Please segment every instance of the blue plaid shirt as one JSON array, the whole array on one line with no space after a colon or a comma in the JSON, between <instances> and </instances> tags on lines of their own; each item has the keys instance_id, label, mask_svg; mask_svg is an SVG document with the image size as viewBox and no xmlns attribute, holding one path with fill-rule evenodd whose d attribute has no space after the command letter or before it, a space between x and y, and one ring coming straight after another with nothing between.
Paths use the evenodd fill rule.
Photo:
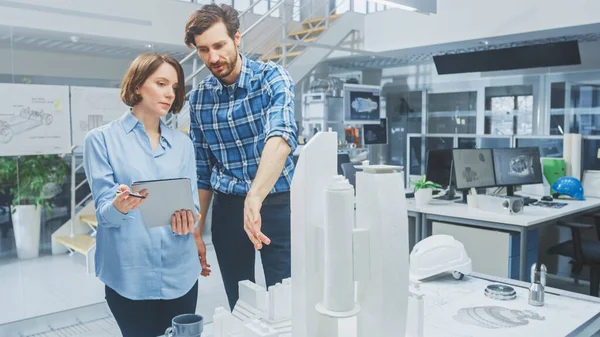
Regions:
<instances>
[{"instance_id":1,"label":"blue plaid shirt","mask_svg":"<svg viewBox=\"0 0 600 337\"><path fill-rule=\"evenodd\" d=\"M222 193L245 196L248 192L258 170L261 155L266 141L272 137L282 137L289 145L292 151L286 161L281 174L270 193L289 191L294 170L293 153L297 145L297 128L294 117L294 84L288 72L283 68L271 62L266 63L250 60L240 55L242 63L240 75L234 85L225 85L212 75L200 83L189 94L191 124L190 136L195 144L198 182L198 189L215 190Z\"/></svg>"}]
</instances>

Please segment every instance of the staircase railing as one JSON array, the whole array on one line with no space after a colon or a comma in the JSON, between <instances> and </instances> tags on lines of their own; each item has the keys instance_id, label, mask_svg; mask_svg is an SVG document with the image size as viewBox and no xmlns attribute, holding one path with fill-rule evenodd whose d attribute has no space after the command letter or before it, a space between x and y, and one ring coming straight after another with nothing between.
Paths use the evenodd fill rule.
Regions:
<instances>
[{"instance_id":1,"label":"staircase railing","mask_svg":"<svg viewBox=\"0 0 600 337\"><path fill-rule=\"evenodd\" d=\"M324 23L327 28L329 25L330 17L337 12L338 8L350 0L342 0L333 8L329 9L329 1L322 1L309 17L320 17L319 13L325 14L320 21L313 25L300 39L295 39L299 42L303 42L316 30L320 28ZM294 52L301 44L294 44L293 41L288 42L288 35L283 28L284 33L281 45L275 45L263 55L271 55L277 48L281 47L282 49L281 58L274 62L285 66L289 65L287 58L287 54ZM308 2L301 6L300 10L310 2ZM287 45L292 43L292 45L288 50ZM284 21L282 25L285 27L287 23Z\"/></svg>"}]
</instances>

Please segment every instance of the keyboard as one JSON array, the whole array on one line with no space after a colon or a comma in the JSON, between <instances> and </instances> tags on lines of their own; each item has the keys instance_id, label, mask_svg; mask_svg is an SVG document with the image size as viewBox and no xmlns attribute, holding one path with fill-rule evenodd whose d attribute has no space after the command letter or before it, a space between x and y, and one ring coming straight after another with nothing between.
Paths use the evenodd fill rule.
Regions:
<instances>
[{"instance_id":1,"label":"keyboard","mask_svg":"<svg viewBox=\"0 0 600 337\"><path fill-rule=\"evenodd\" d=\"M556 202L544 201L538 201L532 204L535 206L537 206L551 208L561 208L567 205L567 203Z\"/></svg>"},{"instance_id":2,"label":"keyboard","mask_svg":"<svg viewBox=\"0 0 600 337\"><path fill-rule=\"evenodd\" d=\"M524 199L524 205L526 206L531 205L537 202L539 200L534 198L524 196L516 195L514 196L516 197L520 197Z\"/></svg>"}]
</instances>

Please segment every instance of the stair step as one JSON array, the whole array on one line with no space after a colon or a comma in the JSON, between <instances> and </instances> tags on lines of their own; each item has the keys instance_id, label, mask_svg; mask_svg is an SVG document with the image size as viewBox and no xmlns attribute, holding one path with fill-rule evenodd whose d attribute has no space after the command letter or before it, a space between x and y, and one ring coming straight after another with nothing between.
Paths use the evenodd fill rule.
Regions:
<instances>
[{"instance_id":1,"label":"stair step","mask_svg":"<svg viewBox=\"0 0 600 337\"><path fill-rule=\"evenodd\" d=\"M93 248L96 243L95 238L85 234L79 234L73 237L67 236L62 236L56 237L56 241L77 252L87 255L91 248Z\"/></svg>"},{"instance_id":2,"label":"stair step","mask_svg":"<svg viewBox=\"0 0 600 337\"><path fill-rule=\"evenodd\" d=\"M306 28L315 27L313 26L319 24L319 22L324 21L320 24L325 24L325 18L323 17L319 17L321 18L317 18L309 20L303 22L304 27ZM329 18L330 21L334 21L336 19L341 15L339 14L333 14L335 15L330 15Z\"/></svg>"},{"instance_id":3,"label":"stair step","mask_svg":"<svg viewBox=\"0 0 600 337\"><path fill-rule=\"evenodd\" d=\"M97 219L95 215L82 215L84 216L80 216L80 221L81 221L90 225L97 228L98 227L98 223Z\"/></svg>"},{"instance_id":4,"label":"stair step","mask_svg":"<svg viewBox=\"0 0 600 337\"><path fill-rule=\"evenodd\" d=\"M289 35L290 38L301 38L305 36L306 35L311 35L311 36L316 33L319 34L327 29L326 28L325 26L321 26L315 28L302 30L294 32Z\"/></svg>"},{"instance_id":5,"label":"stair step","mask_svg":"<svg viewBox=\"0 0 600 337\"><path fill-rule=\"evenodd\" d=\"M302 40L298 40L304 43L309 43L317 40L317 37L312 37ZM292 47L297 45L298 44L294 43L291 42L286 44L287 47ZM277 48L281 49L282 45L281 45Z\"/></svg>"},{"instance_id":6,"label":"stair step","mask_svg":"<svg viewBox=\"0 0 600 337\"><path fill-rule=\"evenodd\" d=\"M262 58L262 61L266 62L267 61L276 61L282 58L284 56L281 54L276 54L272 55L266 56ZM296 51L288 53L286 55L287 58L295 57L301 54L303 52L301 51Z\"/></svg>"}]
</instances>

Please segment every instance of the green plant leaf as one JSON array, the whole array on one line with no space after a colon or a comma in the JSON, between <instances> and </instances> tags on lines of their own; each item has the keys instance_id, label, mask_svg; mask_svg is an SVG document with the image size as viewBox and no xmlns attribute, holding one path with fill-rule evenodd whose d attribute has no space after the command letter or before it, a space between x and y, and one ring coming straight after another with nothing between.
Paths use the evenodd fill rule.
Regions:
<instances>
[{"instance_id":1,"label":"green plant leaf","mask_svg":"<svg viewBox=\"0 0 600 337\"><path fill-rule=\"evenodd\" d=\"M42 195L44 188L49 184L63 185L65 181L69 167L68 163L62 158L57 155L39 155L35 156L9 157L0 157L0 193L9 194L13 197L13 205L30 205L41 206L45 208L50 208L50 199Z\"/></svg>"}]
</instances>

